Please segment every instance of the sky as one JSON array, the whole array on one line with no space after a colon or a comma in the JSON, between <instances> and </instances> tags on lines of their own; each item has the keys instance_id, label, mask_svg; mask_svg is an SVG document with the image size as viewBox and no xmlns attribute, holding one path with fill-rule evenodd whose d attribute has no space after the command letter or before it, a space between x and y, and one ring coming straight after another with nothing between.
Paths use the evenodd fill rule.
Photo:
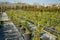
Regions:
<instances>
[{"instance_id":1,"label":"sky","mask_svg":"<svg viewBox=\"0 0 60 40\"><path fill-rule=\"evenodd\" d=\"M0 0L0 2L3 1L4 2L5 1L13 3L16 2L16 3L19 2L31 4L36 3L38 3L42 5L54 4L60 4L60 0Z\"/></svg>"}]
</instances>

